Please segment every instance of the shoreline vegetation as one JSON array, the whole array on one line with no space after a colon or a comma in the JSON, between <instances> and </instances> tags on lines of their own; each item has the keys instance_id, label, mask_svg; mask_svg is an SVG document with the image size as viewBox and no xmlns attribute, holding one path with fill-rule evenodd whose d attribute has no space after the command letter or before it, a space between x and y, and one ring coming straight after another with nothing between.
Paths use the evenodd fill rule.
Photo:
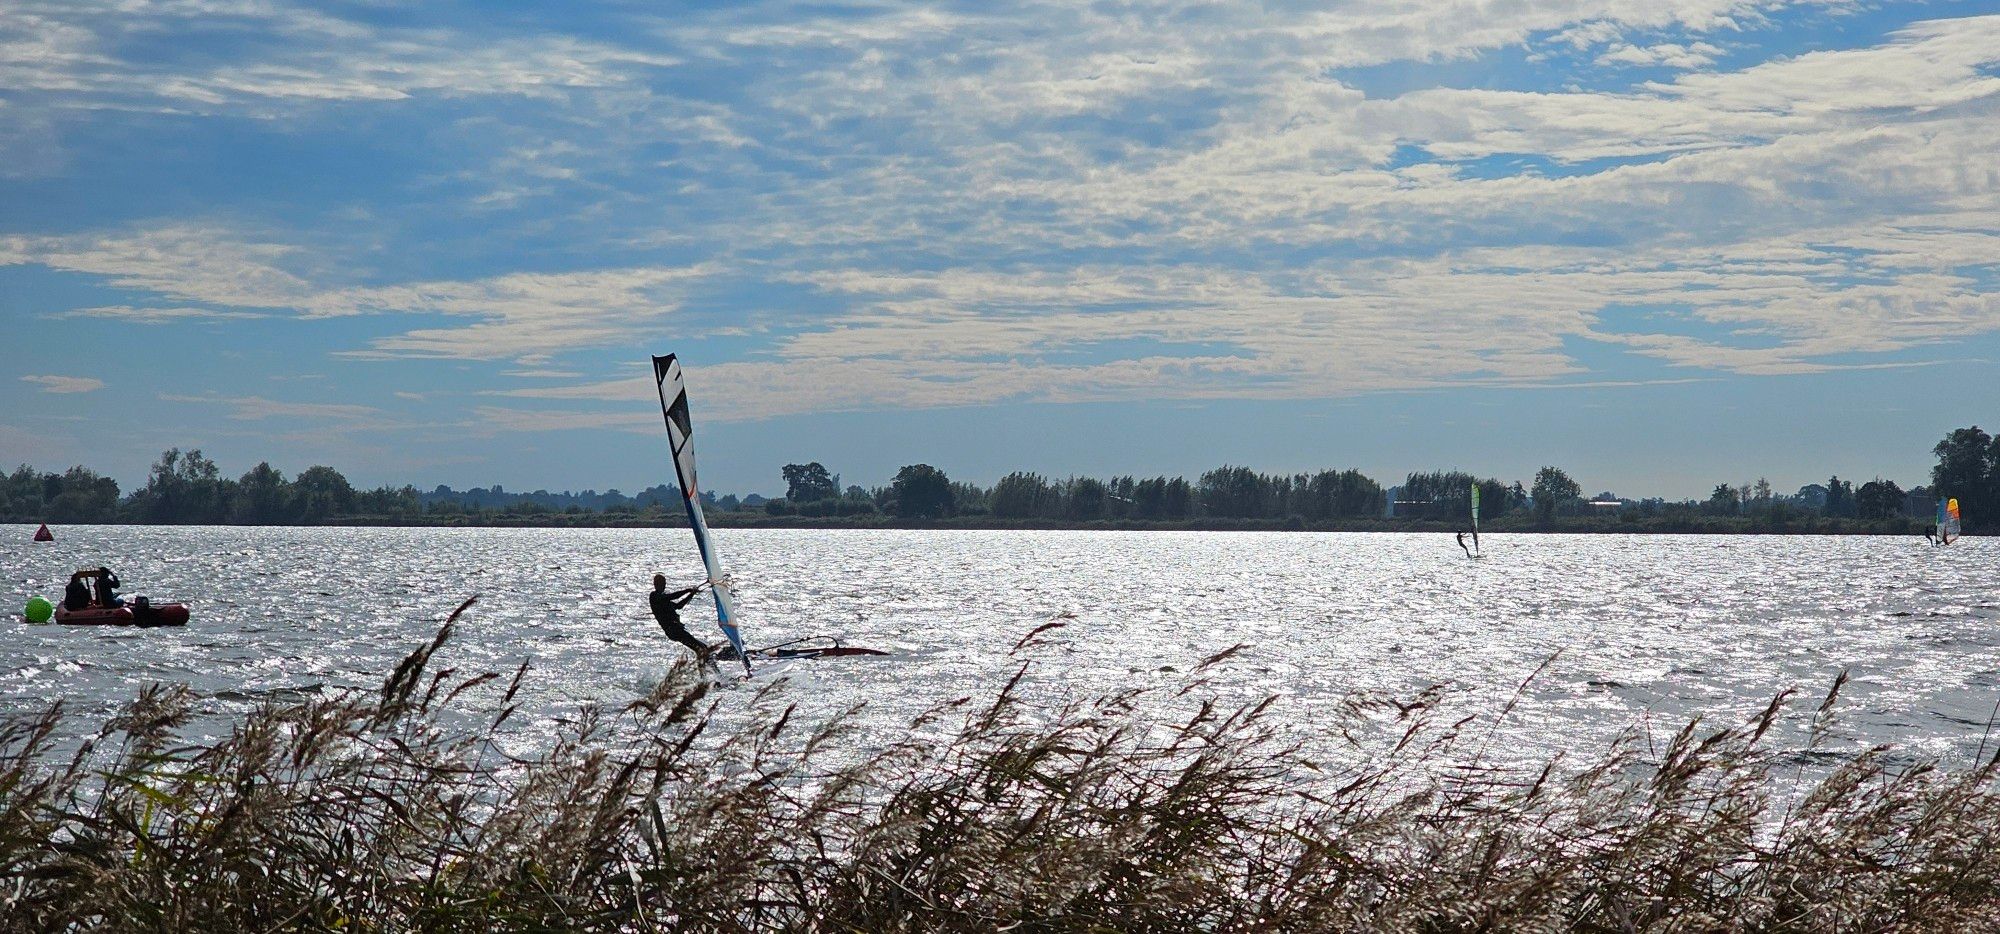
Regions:
<instances>
[{"instance_id":1,"label":"shoreline vegetation","mask_svg":"<svg viewBox=\"0 0 2000 934\"><path fill-rule=\"evenodd\" d=\"M471 675L430 664L453 630L451 620L373 690L256 708L216 740L182 736L197 698L186 686L150 686L74 753L63 752L63 707L0 719L0 926L10 930L1102 931L1106 930L1681 931L1985 930L2000 924L2000 756L1985 748L1965 767L1830 739L1844 673L1818 704L1787 691L1727 722L1691 722L1669 735L1633 729L1592 758L1518 770L1484 758L1509 709L1468 721L1435 709L1436 688L1408 699L1356 693L1315 735L1334 755L1309 754L1270 698L1230 707L1204 695L1204 675L1245 647L1227 649L1186 673L1184 684L1062 701L1028 701L1017 689L1044 647L1044 626L1015 647L1023 671L996 693L947 698L892 737L864 736L850 715L806 723L783 683L721 690L683 661L647 694L620 708L585 707L535 750L506 752L505 729L531 668ZM714 716L723 703L747 716L728 727Z\"/></svg>"},{"instance_id":2,"label":"shoreline vegetation","mask_svg":"<svg viewBox=\"0 0 2000 934\"><path fill-rule=\"evenodd\" d=\"M1798 534L1920 534L1934 521L1939 498L1959 498L1967 532L1990 529L1984 504L2000 504L2000 442L1974 426L1955 430L1935 446L1930 484L1909 489L1880 478L1858 483L1835 476L1784 494L1767 481L1716 484L1707 500L1634 499L1606 491L1590 495L1560 467L1544 466L1527 485L1455 471L1413 472L1391 487L1352 469L1283 474L1227 465L1189 477L1051 477L1017 470L987 487L955 480L929 464L905 465L888 485L870 489L848 484L819 462L783 466L784 497L701 494L710 524L723 528L807 528L1242 530L1420 533L1468 529L1476 490L1483 532ZM663 484L630 495L613 490L509 492L498 486L461 491L445 486L355 488L337 469L315 465L291 478L264 462L232 480L199 450L163 452L143 487L124 496L116 482L83 466L46 474L24 465L0 479L0 521L63 524L470 527L673 527L686 525L679 489Z\"/></svg>"},{"instance_id":3,"label":"shoreline vegetation","mask_svg":"<svg viewBox=\"0 0 2000 934\"><path fill-rule=\"evenodd\" d=\"M1313 522L1214 518L1170 521L1124 519L1083 521L957 517L934 519L906 519L890 516L820 518L731 513L710 514L709 527L733 529L1041 531L1182 531L1319 532L1401 534L1452 534L1464 526L1441 521L1343 520ZM1658 518L1621 521L1615 518L1558 518L1548 523L1482 523L1482 534L1762 534L1785 535L1920 535L1925 525L1904 517L1872 521L1810 517L1775 525L1749 517ZM626 514L518 515L503 514L403 520L389 517L353 517L323 524L328 526L383 528L686 528L685 517Z\"/></svg>"}]
</instances>

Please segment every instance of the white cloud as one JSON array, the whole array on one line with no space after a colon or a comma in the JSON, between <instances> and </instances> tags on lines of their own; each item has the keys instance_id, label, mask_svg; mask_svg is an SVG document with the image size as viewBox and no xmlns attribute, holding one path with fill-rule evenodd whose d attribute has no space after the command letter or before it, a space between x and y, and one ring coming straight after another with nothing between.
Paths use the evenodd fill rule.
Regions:
<instances>
[{"instance_id":1,"label":"white cloud","mask_svg":"<svg viewBox=\"0 0 2000 934\"><path fill-rule=\"evenodd\" d=\"M291 419L363 420L373 418L381 414L379 409L362 405L335 403L288 402L254 396L232 397L214 395L197 395L162 393L158 397L165 401L224 406L231 410L228 417L235 420L258 421L274 418Z\"/></svg>"},{"instance_id":2,"label":"white cloud","mask_svg":"<svg viewBox=\"0 0 2000 934\"><path fill-rule=\"evenodd\" d=\"M725 275L816 291L811 313L758 312L754 357L704 368L715 417L1003 401L1322 396L1460 385L1542 386L1591 376L1567 347L1580 339L1677 367L1750 374L1812 372L2000 330L1989 266L2000 231L2000 15L1916 24L1866 48L1815 52L1718 73L1713 60L1785 4L1715 0L1450 3L1305 10L1202 4L1043 5L968 14L895 4L838 15L688 14L654 30L589 42L553 36L471 45L446 31L381 30L275 4L231 7L237 27L317 37L309 53L258 44L238 61L182 67L156 90L134 90L144 70L118 58L104 19L79 24L53 6L25 6L10 23L41 93L76 106L151 104L303 121L331 98L378 106L508 93L508 111L470 113L447 130L473 154L448 181L484 185L467 210L527 219L502 233L540 246L553 228L575 231L567 257L604 245L604 267L413 280L346 271L315 239L192 224L111 234L0 239L0 259L90 274L161 299L67 313L138 320L275 313L318 319L380 315L394 332L337 348L348 357L518 361L517 377L569 381L580 371L540 365L570 350L632 343L683 319L697 289ZM1660 66L1695 72L1634 87L1529 91L1433 87L1374 97L1354 68L1403 61L1410 69L1510 46L1607 65ZM511 398L627 403L651 396L642 379L504 389ZM648 81L678 62L718 64L741 81L704 101ZM625 415L488 408L479 417L507 431L575 423L615 427ZM588 189L573 216L532 214L535 203Z\"/></svg>"},{"instance_id":3,"label":"white cloud","mask_svg":"<svg viewBox=\"0 0 2000 934\"><path fill-rule=\"evenodd\" d=\"M623 342L652 331L679 305L687 288L718 271L716 264L500 275L484 279L419 282L389 286L323 288L285 268L305 251L294 245L251 241L231 229L183 225L111 235L60 237L0 237L0 264L38 263L55 269L107 276L115 286L223 308L96 306L60 312L58 317L102 317L149 323L194 319L242 319L268 316L245 308L271 309L310 319L371 315L433 315L474 319L469 325L415 329L372 341L367 349L347 351L348 356L367 358L410 357L539 360L570 349Z\"/></svg>"},{"instance_id":4,"label":"white cloud","mask_svg":"<svg viewBox=\"0 0 2000 934\"><path fill-rule=\"evenodd\" d=\"M1921 215L1897 224L1836 229L1714 248L1655 249L1522 247L1474 250L1431 259L1322 264L1284 273L1251 273L1219 266L1097 267L993 273L878 274L852 270L814 274L812 285L854 299L854 312L780 340L772 360L708 364L689 378L699 380L704 419L748 419L809 412L1001 403L1231 398L1321 398L1359 393L1472 385L1543 386L1592 381L1564 347L1573 339L1605 343L1681 367L1749 375L1778 375L1909 363L1855 361L1850 358L1939 346L1977 334L2000 332L2000 298L1978 278L1909 265L1923 256L1973 258L2000 245L1994 231L1928 228ZM642 374L605 381L496 391L515 398L642 404L653 392ZM1701 328L1706 338L1652 330ZM1636 319L1618 309L1646 309Z\"/></svg>"},{"instance_id":5,"label":"white cloud","mask_svg":"<svg viewBox=\"0 0 2000 934\"><path fill-rule=\"evenodd\" d=\"M345 352L349 356L365 358L410 357L493 360L512 359L527 363L545 360L553 353L583 347L624 343L656 331L662 320L679 306L685 288L716 271L710 265L537 274L520 273L480 280L421 283L402 286L345 289L316 294L299 304L306 317L332 317L362 314L434 314L479 319L464 326L417 329L372 341L369 350Z\"/></svg>"},{"instance_id":6,"label":"white cloud","mask_svg":"<svg viewBox=\"0 0 2000 934\"><path fill-rule=\"evenodd\" d=\"M1620 42L1596 57L1596 64L1610 66L1637 66L1642 67L1663 66L1681 69L1703 68L1712 64L1722 49L1705 41L1686 44L1664 43L1644 47Z\"/></svg>"},{"instance_id":7,"label":"white cloud","mask_svg":"<svg viewBox=\"0 0 2000 934\"><path fill-rule=\"evenodd\" d=\"M420 95L455 96L500 95L546 97L566 89L608 87L632 82L643 69L671 67L680 61L675 56L557 34L481 40L451 29L367 25L286 3L243 4L223 12L197 5L149 4L142 9L123 3L79 0L54 3L27 1L0 8L0 84L18 93L38 93L73 106L118 106L189 112L286 116L281 105L353 101L397 102ZM219 34L233 39L242 62L217 62L210 56L160 54L143 58L128 51L135 39L211 41Z\"/></svg>"},{"instance_id":8,"label":"white cloud","mask_svg":"<svg viewBox=\"0 0 2000 934\"><path fill-rule=\"evenodd\" d=\"M64 394L85 393L100 390L106 385L102 380L94 378L53 375L26 375L19 378L23 381L38 384L45 393Z\"/></svg>"},{"instance_id":9,"label":"white cloud","mask_svg":"<svg viewBox=\"0 0 2000 934\"><path fill-rule=\"evenodd\" d=\"M51 316L58 318L107 318L140 324L157 325L189 320L242 320L269 317L260 313L189 307L139 307L128 305L114 305L74 309Z\"/></svg>"},{"instance_id":10,"label":"white cloud","mask_svg":"<svg viewBox=\"0 0 2000 934\"><path fill-rule=\"evenodd\" d=\"M285 307L314 291L304 278L284 266L298 258L299 248L286 244L248 240L233 229L195 224L175 224L127 232L56 237L0 236L0 264L38 263L59 270L103 276L112 286L151 293L170 300L216 305L234 309Z\"/></svg>"}]
</instances>

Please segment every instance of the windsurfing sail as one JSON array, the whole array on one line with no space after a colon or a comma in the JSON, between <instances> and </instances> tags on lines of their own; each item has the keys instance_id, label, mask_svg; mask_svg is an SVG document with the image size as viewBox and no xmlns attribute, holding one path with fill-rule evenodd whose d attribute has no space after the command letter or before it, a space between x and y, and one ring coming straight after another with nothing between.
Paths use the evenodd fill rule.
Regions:
<instances>
[{"instance_id":1,"label":"windsurfing sail","mask_svg":"<svg viewBox=\"0 0 2000 934\"><path fill-rule=\"evenodd\" d=\"M748 674L752 668L737 625L731 589L709 534L699 500L695 458L691 444L692 431L688 399L680 366L674 354L652 357L656 381L679 487L697 545L706 569L720 627Z\"/></svg>"},{"instance_id":2,"label":"windsurfing sail","mask_svg":"<svg viewBox=\"0 0 2000 934\"><path fill-rule=\"evenodd\" d=\"M1471 528L1473 548L1475 555L1480 554L1479 539L1480 495L1480 486L1475 482L1471 488Z\"/></svg>"},{"instance_id":3,"label":"windsurfing sail","mask_svg":"<svg viewBox=\"0 0 2000 934\"><path fill-rule=\"evenodd\" d=\"M1941 543L1948 544L1960 537L1961 527L1959 503L1955 498L1940 501L1938 529Z\"/></svg>"}]
</instances>

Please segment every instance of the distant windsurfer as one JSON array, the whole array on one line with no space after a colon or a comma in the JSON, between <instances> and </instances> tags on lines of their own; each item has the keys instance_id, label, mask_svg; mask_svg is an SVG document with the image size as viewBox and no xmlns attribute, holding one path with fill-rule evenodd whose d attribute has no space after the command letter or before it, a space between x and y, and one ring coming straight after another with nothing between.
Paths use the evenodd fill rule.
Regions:
<instances>
[{"instance_id":1,"label":"distant windsurfer","mask_svg":"<svg viewBox=\"0 0 2000 934\"><path fill-rule=\"evenodd\" d=\"M1467 532L1463 531L1459 531L1456 536L1457 542L1469 559L1474 556L1466 541L1467 537Z\"/></svg>"},{"instance_id":2,"label":"distant windsurfer","mask_svg":"<svg viewBox=\"0 0 2000 934\"><path fill-rule=\"evenodd\" d=\"M704 584L669 593L666 589L666 577L657 573L653 579L653 590L648 597L652 613L666 635L696 653L698 659L705 659L713 653L713 648L697 639L687 630L680 620L679 613L700 591Z\"/></svg>"},{"instance_id":3,"label":"distant windsurfer","mask_svg":"<svg viewBox=\"0 0 2000 934\"><path fill-rule=\"evenodd\" d=\"M1926 538L1928 543L1935 545L1939 544L1937 536L1937 525L1931 525L1926 527L1923 534Z\"/></svg>"}]
</instances>

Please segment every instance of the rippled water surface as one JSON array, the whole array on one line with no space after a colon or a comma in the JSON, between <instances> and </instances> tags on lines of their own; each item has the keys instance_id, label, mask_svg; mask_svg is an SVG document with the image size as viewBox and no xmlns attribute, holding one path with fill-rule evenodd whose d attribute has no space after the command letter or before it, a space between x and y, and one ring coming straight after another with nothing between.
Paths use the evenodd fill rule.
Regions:
<instances>
[{"instance_id":1,"label":"rippled water surface","mask_svg":"<svg viewBox=\"0 0 2000 934\"><path fill-rule=\"evenodd\" d=\"M1633 725L1672 729L1694 714L1739 721L1787 686L1817 697L1843 668L1852 672L1838 735L1848 745L1890 741L1917 754L1969 757L1980 744L2000 694L1999 546L1973 538L1942 550L1905 538L1492 535L1486 559L1468 562L1447 535L1271 533L718 530L738 590L745 634L753 646L826 632L894 656L781 665L806 712L824 714L865 701L864 725L887 736L934 702L997 690L1024 662L1011 648L1043 622L1066 623L1029 655L1028 691L1045 698L1175 683L1199 660L1239 642L1250 648L1216 666L1212 690L1230 699L1280 694L1280 713L1307 735L1360 689L1408 697L1440 684L1449 709L1493 715L1521 693L1499 730L1506 756L1535 760L1562 749L1588 754ZM150 681L186 681L202 694L207 724L271 698L372 686L465 595L483 595L442 658L463 671L508 670L530 658L530 729L541 729L585 703L624 704L640 694L682 650L664 639L646 612L645 591L655 569L688 584L702 577L687 531L66 527L54 545L29 545L30 527L0 526L10 621L0 628L0 714L65 700L81 732ZM148 630L25 626L17 614L31 594L57 599L70 570L100 563L118 570L129 593L191 602L194 620L186 629ZM710 604L690 607L690 628L714 639Z\"/></svg>"}]
</instances>

